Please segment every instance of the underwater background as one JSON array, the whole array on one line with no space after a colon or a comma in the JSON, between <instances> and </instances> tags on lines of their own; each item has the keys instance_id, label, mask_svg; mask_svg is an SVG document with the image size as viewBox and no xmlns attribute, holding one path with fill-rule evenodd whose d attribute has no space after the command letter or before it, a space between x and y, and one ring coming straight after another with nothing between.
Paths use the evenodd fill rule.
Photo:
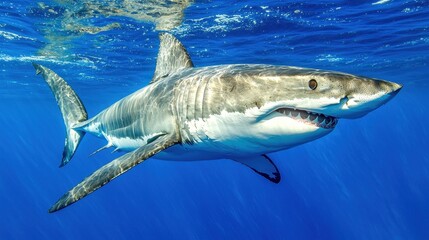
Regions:
<instances>
[{"instance_id":1,"label":"underwater background","mask_svg":"<svg viewBox=\"0 0 429 240\"><path fill-rule=\"evenodd\" d=\"M0 239L429 239L429 1L422 0L322 1L158 1L129 1L63 0L42 2L22 0L0 2ZM196 67L221 64L252 63L287 65L334 70L402 83L404 88L393 100L363 118L340 121L333 133L321 139L281 152L270 154L282 174L282 182L273 184L242 165L229 160L192 162L147 161L72 206L50 215L47 210L59 197L95 170L122 154L105 150L91 157L87 156L105 144L103 140L87 134L72 161L65 167L59 168L65 133L62 117L51 91L41 77L36 75L32 62L45 65L64 77L81 98L91 117L118 100L148 84L154 71L159 42L157 34L161 31L170 31L185 45Z\"/></svg>"}]
</instances>

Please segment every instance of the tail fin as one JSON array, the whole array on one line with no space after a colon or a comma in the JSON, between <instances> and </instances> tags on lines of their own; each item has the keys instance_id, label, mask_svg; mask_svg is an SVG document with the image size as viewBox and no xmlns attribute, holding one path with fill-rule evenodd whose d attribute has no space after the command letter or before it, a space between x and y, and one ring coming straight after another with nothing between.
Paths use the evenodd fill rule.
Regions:
<instances>
[{"instance_id":1,"label":"tail fin","mask_svg":"<svg viewBox=\"0 0 429 240\"><path fill-rule=\"evenodd\" d=\"M78 123L87 120L87 113L81 101L71 87L66 83L64 79L51 70L41 65L32 63L36 70L36 74L41 74L51 89L55 97L62 114L66 128L66 137L62 160L60 166L61 167L67 164L71 159L85 133L86 132L75 130L74 131L73 126Z\"/></svg>"}]
</instances>

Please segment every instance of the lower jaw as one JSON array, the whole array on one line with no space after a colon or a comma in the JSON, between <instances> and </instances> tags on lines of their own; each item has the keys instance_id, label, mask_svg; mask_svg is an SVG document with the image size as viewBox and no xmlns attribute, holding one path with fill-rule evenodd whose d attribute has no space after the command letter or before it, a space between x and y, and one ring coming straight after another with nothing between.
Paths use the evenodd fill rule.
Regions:
<instances>
[{"instance_id":1,"label":"lower jaw","mask_svg":"<svg viewBox=\"0 0 429 240\"><path fill-rule=\"evenodd\" d=\"M333 131L333 128L328 129L315 127L313 130L311 128L307 128L308 132L294 133L280 135L270 136L269 146L264 145L265 147L264 151L269 152L274 152L291 148L319 139L329 134Z\"/></svg>"}]
</instances>

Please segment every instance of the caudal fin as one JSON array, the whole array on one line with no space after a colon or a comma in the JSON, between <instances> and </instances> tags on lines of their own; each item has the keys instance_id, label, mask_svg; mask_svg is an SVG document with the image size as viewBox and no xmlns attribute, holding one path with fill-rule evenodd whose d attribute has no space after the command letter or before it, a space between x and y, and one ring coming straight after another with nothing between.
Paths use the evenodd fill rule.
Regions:
<instances>
[{"instance_id":1,"label":"caudal fin","mask_svg":"<svg viewBox=\"0 0 429 240\"><path fill-rule=\"evenodd\" d=\"M41 74L51 89L55 97L62 114L66 128L66 136L64 149L62 159L60 166L61 167L67 164L71 159L85 133L85 132L73 129L74 124L87 120L87 113L80 99L70 86L66 83L64 79L48 68L38 64L32 63L36 70L36 74Z\"/></svg>"}]
</instances>

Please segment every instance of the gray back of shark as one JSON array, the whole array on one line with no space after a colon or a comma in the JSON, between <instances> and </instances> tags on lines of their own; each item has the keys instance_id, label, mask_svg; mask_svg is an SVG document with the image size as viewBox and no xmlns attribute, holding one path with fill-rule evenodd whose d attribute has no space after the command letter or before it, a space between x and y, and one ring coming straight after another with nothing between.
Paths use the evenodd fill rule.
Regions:
<instances>
[{"instance_id":1,"label":"gray back of shark","mask_svg":"<svg viewBox=\"0 0 429 240\"><path fill-rule=\"evenodd\" d=\"M401 89L400 84L330 71L283 66L240 64L214 66L195 68L183 45L174 36L163 32L160 36L161 43L154 77L149 85L117 102L91 119L87 119L86 111L77 95L65 81L51 70L35 63L36 73L42 73L44 78L51 88L63 115L67 135L61 167L71 159L85 132L107 139L107 145L93 153L109 147L130 152L112 161L96 171L64 195L51 207L50 212L58 211L86 196L136 165L153 156L158 159L181 161L220 159L231 159L247 166L265 178L275 183L280 182L280 172L267 154L285 149L317 139L331 132L335 128L339 118L358 118L386 103Z\"/></svg>"}]
</instances>

